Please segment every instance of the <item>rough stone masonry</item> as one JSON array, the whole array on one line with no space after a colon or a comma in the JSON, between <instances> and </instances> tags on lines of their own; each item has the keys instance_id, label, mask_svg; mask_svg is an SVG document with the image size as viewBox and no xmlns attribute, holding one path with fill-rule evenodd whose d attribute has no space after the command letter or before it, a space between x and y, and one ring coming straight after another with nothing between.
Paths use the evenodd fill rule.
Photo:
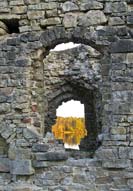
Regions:
<instances>
[{"instance_id":1,"label":"rough stone masonry","mask_svg":"<svg viewBox=\"0 0 133 191\"><path fill-rule=\"evenodd\" d=\"M133 191L133 38L133 0L74 0L70 1L60 0L0 0L0 191L107 191ZM92 125L88 129L91 133L89 137L82 143L89 150L99 139L101 143L100 147L93 147L94 152L92 157L73 158L69 154L49 133L52 124L56 117L55 112L56 108L64 101L71 99L82 101L86 107L85 115L87 123ZM71 42L83 44L79 48L65 52L60 52L58 56L48 52L59 43Z\"/></svg>"}]
</instances>

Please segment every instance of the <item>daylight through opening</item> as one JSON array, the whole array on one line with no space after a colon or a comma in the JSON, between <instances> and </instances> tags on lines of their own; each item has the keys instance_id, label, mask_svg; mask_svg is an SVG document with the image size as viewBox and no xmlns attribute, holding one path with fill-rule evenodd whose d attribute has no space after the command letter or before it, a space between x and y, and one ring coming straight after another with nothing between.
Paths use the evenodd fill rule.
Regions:
<instances>
[{"instance_id":1,"label":"daylight through opening","mask_svg":"<svg viewBox=\"0 0 133 191\"><path fill-rule=\"evenodd\" d=\"M76 101L72 100L65 103L63 102L64 103L60 106L58 108L56 113L57 117L56 122L52 127L52 131L56 139L62 141L66 149L75 149L79 150L79 146L82 138L83 139L87 134L87 131L85 127L84 110L84 104L81 104L80 101Z\"/></svg>"}]
</instances>

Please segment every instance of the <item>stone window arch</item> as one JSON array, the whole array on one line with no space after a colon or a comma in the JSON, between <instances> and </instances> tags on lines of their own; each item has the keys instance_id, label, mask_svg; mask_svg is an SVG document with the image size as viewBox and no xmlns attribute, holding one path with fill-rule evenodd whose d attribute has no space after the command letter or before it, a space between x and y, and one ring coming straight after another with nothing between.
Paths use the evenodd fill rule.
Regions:
<instances>
[{"instance_id":1,"label":"stone window arch","mask_svg":"<svg viewBox=\"0 0 133 191\"><path fill-rule=\"evenodd\" d=\"M49 54L50 49L52 49L58 44L68 42L80 43L92 45L92 47L99 51L100 54L96 56L99 61L101 65L100 73L101 82L97 78L96 81L92 81L82 80L86 83L81 82L79 86L82 88L83 86L88 88L92 90L95 98L100 97L99 102L97 102L96 107L98 112L96 112L96 116L100 114L97 118L98 120L97 124L99 125L98 129L106 129L106 134L109 129L107 118L108 120L108 113L104 113L104 118L103 113L104 104L108 103L108 98L102 102L104 83L104 79L107 83L105 76L109 76L109 69L104 75L103 72L104 69L103 64L109 64L109 53L107 45L102 44L102 41L99 45L96 40L98 40L98 33L90 31L86 28L83 29L80 27L68 31L62 27L54 27L47 30L36 36L32 33L32 38L39 39L39 44L32 42L33 49L30 54L31 62L31 87L30 85L31 93L31 124L39 133L43 134L46 132L46 128L44 126L45 122L45 118L44 113L48 113L48 100L51 95L47 93L46 88L46 83L44 79L45 75L44 68L44 61ZM73 78L68 78L64 84L69 84L69 81L71 81L73 87L77 85L76 81L73 81ZM57 95L60 88L56 87L57 91ZM95 59L95 55L93 58ZM98 75L97 76L99 79ZM105 117L105 122L104 120Z\"/></svg>"}]
</instances>

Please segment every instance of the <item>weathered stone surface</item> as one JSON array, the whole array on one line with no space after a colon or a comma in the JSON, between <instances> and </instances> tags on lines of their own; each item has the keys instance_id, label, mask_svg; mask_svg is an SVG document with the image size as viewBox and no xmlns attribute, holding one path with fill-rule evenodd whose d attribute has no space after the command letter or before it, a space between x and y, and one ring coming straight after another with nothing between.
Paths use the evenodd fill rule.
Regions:
<instances>
[{"instance_id":1,"label":"weathered stone surface","mask_svg":"<svg viewBox=\"0 0 133 191\"><path fill-rule=\"evenodd\" d=\"M110 17L109 20L109 25L116 25L114 26L123 25L125 24L124 19L122 19L119 17Z\"/></svg>"},{"instance_id":2,"label":"weathered stone surface","mask_svg":"<svg viewBox=\"0 0 133 191\"><path fill-rule=\"evenodd\" d=\"M104 12L107 13L113 13L111 12L115 13L126 12L127 10L127 6L126 2L107 2L105 5L105 7Z\"/></svg>"},{"instance_id":3,"label":"weathered stone surface","mask_svg":"<svg viewBox=\"0 0 133 191\"><path fill-rule=\"evenodd\" d=\"M69 13L65 14L63 21L63 24L65 28L67 28L76 27L77 25L77 15L73 13Z\"/></svg>"},{"instance_id":4,"label":"weathered stone surface","mask_svg":"<svg viewBox=\"0 0 133 191\"><path fill-rule=\"evenodd\" d=\"M74 3L70 1L65 1L67 2L63 3L62 8L63 12L77 11L79 9L77 5Z\"/></svg>"},{"instance_id":5,"label":"weathered stone surface","mask_svg":"<svg viewBox=\"0 0 133 191\"><path fill-rule=\"evenodd\" d=\"M124 39L125 40L120 40L117 42L112 44L111 51L113 53L129 53L133 51L133 41L132 40Z\"/></svg>"},{"instance_id":6,"label":"weathered stone surface","mask_svg":"<svg viewBox=\"0 0 133 191\"><path fill-rule=\"evenodd\" d=\"M0 173L3 172L9 172L10 170L10 165L9 167L10 160L7 158L0 158Z\"/></svg>"},{"instance_id":7,"label":"weathered stone surface","mask_svg":"<svg viewBox=\"0 0 133 191\"><path fill-rule=\"evenodd\" d=\"M23 136L27 139L37 139L41 138L41 136L32 130L27 128L26 127L23 131ZM31 121L31 120L30 119L30 121ZM29 122L29 121L28 120L28 122Z\"/></svg>"},{"instance_id":8,"label":"weathered stone surface","mask_svg":"<svg viewBox=\"0 0 133 191\"><path fill-rule=\"evenodd\" d=\"M32 148L32 151L37 152L47 152L49 148L49 145L47 144L34 144Z\"/></svg>"},{"instance_id":9,"label":"weathered stone surface","mask_svg":"<svg viewBox=\"0 0 133 191\"><path fill-rule=\"evenodd\" d=\"M14 160L10 162L11 174L18 175L30 175L34 174L34 169L32 167L31 160Z\"/></svg>"},{"instance_id":10,"label":"weathered stone surface","mask_svg":"<svg viewBox=\"0 0 133 191\"><path fill-rule=\"evenodd\" d=\"M129 25L133 25L133 16L128 16L127 19L127 24Z\"/></svg>"},{"instance_id":11,"label":"weathered stone surface","mask_svg":"<svg viewBox=\"0 0 133 191\"><path fill-rule=\"evenodd\" d=\"M78 21L78 25L81 26L87 27L88 26L94 25L103 24L107 22L107 19L103 12L98 10L90 10L92 11L88 11L85 15L81 16L79 16Z\"/></svg>"},{"instance_id":12,"label":"weathered stone surface","mask_svg":"<svg viewBox=\"0 0 133 191\"><path fill-rule=\"evenodd\" d=\"M27 148L28 149L20 148L16 148L12 147L14 148L9 148L8 155L8 156L11 160L20 159L20 160L25 159L31 159L31 150Z\"/></svg>"},{"instance_id":13,"label":"weathered stone surface","mask_svg":"<svg viewBox=\"0 0 133 191\"><path fill-rule=\"evenodd\" d=\"M92 10L99 9L103 9L103 4L97 1L92 0L94 1L91 0L87 1L88 0L83 0L83 2L80 6L80 10L83 11Z\"/></svg>"},{"instance_id":14,"label":"weathered stone surface","mask_svg":"<svg viewBox=\"0 0 133 191\"><path fill-rule=\"evenodd\" d=\"M6 103L2 103L4 104L1 104L0 110L0 114L5 113L9 113L10 111L10 104Z\"/></svg>"},{"instance_id":15,"label":"weathered stone surface","mask_svg":"<svg viewBox=\"0 0 133 191\"><path fill-rule=\"evenodd\" d=\"M43 11L28 11L28 17L31 21L34 17L34 19L44 19L45 12Z\"/></svg>"},{"instance_id":16,"label":"weathered stone surface","mask_svg":"<svg viewBox=\"0 0 133 191\"><path fill-rule=\"evenodd\" d=\"M53 17L55 18L50 18L43 20L41 20L41 26L45 26L56 25L61 24L61 21L59 17Z\"/></svg>"},{"instance_id":17,"label":"weathered stone surface","mask_svg":"<svg viewBox=\"0 0 133 191\"><path fill-rule=\"evenodd\" d=\"M103 164L102 164L104 168L113 168L116 169L114 168L119 169L123 169L131 167L129 166L131 165L129 160L121 159L115 159L117 160L113 160L103 161Z\"/></svg>"},{"instance_id":18,"label":"weathered stone surface","mask_svg":"<svg viewBox=\"0 0 133 191\"><path fill-rule=\"evenodd\" d=\"M36 155L36 159L40 161L44 161L42 160L47 161L61 161L69 159L68 158L68 154L64 152L48 152L46 153L37 153Z\"/></svg>"}]
</instances>

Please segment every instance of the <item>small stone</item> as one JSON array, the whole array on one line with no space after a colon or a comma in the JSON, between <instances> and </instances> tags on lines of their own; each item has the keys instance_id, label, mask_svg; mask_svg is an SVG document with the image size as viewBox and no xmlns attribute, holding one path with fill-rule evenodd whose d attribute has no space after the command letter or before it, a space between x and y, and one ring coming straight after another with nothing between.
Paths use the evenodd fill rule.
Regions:
<instances>
[{"instance_id":1,"label":"small stone","mask_svg":"<svg viewBox=\"0 0 133 191\"><path fill-rule=\"evenodd\" d=\"M63 21L63 24L65 28L67 28L76 27L77 25L77 14L72 13L69 13L65 14Z\"/></svg>"},{"instance_id":2,"label":"small stone","mask_svg":"<svg viewBox=\"0 0 133 191\"><path fill-rule=\"evenodd\" d=\"M42 144L36 143L38 144L34 144L32 147L32 151L37 152L47 152L49 148L50 147L46 144Z\"/></svg>"},{"instance_id":3,"label":"small stone","mask_svg":"<svg viewBox=\"0 0 133 191\"><path fill-rule=\"evenodd\" d=\"M130 53L131 52L132 54L133 50L133 40L125 39L121 40L123 39L119 40L116 42L112 44L111 48L111 52L114 53Z\"/></svg>"},{"instance_id":4,"label":"small stone","mask_svg":"<svg viewBox=\"0 0 133 191\"><path fill-rule=\"evenodd\" d=\"M10 170L10 168L9 163L11 161L7 158L0 158L0 172L9 172Z\"/></svg>"},{"instance_id":5,"label":"small stone","mask_svg":"<svg viewBox=\"0 0 133 191\"><path fill-rule=\"evenodd\" d=\"M127 6L126 2L107 2L105 5L105 7L104 12L107 13L118 13L116 12L120 13L128 11L127 10Z\"/></svg>"},{"instance_id":6,"label":"small stone","mask_svg":"<svg viewBox=\"0 0 133 191\"><path fill-rule=\"evenodd\" d=\"M29 20L36 19L44 19L45 12L43 11L29 11L27 12L28 18Z\"/></svg>"},{"instance_id":7,"label":"small stone","mask_svg":"<svg viewBox=\"0 0 133 191\"><path fill-rule=\"evenodd\" d=\"M10 104L6 103L2 103L0 106L0 114L2 114L10 112Z\"/></svg>"},{"instance_id":8,"label":"small stone","mask_svg":"<svg viewBox=\"0 0 133 191\"><path fill-rule=\"evenodd\" d=\"M55 18L50 18L43 20L41 20L41 26L48 26L53 25L57 25L61 24L61 21L59 17L53 17Z\"/></svg>"},{"instance_id":9,"label":"small stone","mask_svg":"<svg viewBox=\"0 0 133 191\"><path fill-rule=\"evenodd\" d=\"M40 134L36 134L38 133L33 131L33 130L26 128L24 129L23 130L23 134L26 139L32 139L39 140L37 139L41 138Z\"/></svg>"},{"instance_id":10,"label":"small stone","mask_svg":"<svg viewBox=\"0 0 133 191\"><path fill-rule=\"evenodd\" d=\"M110 17L109 20L109 25L115 26L120 25L124 25L125 23L125 21L119 17Z\"/></svg>"},{"instance_id":11,"label":"small stone","mask_svg":"<svg viewBox=\"0 0 133 191\"><path fill-rule=\"evenodd\" d=\"M99 9L103 9L103 4L99 2L94 0L92 1L85 0L81 3L80 8L80 10L83 11L92 10Z\"/></svg>"},{"instance_id":12,"label":"small stone","mask_svg":"<svg viewBox=\"0 0 133 191\"><path fill-rule=\"evenodd\" d=\"M40 161L58 161L67 160L68 158L68 154L64 152L48 152L46 153L36 153L36 159Z\"/></svg>"},{"instance_id":13,"label":"small stone","mask_svg":"<svg viewBox=\"0 0 133 191\"><path fill-rule=\"evenodd\" d=\"M103 167L106 168L113 168L116 169L114 168L119 169L123 169L131 167L130 166L130 161L126 159L116 159L114 160L110 160L106 161L108 160L104 161L103 162Z\"/></svg>"},{"instance_id":14,"label":"small stone","mask_svg":"<svg viewBox=\"0 0 133 191\"><path fill-rule=\"evenodd\" d=\"M85 27L93 25L103 24L107 22L107 19L103 12L99 10L90 10L92 11L88 11L85 15L81 16L79 16L78 21L78 25L81 26L87 26Z\"/></svg>"},{"instance_id":15,"label":"small stone","mask_svg":"<svg viewBox=\"0 0 133 191\"><path fill-rule=\"evenodd\" d=\"M74 3L70 1L67 1L62 5L62 9L64 13L66 12L73 11L77 11L79 9L77 5Z\"/></svg>"}]
</instances>

